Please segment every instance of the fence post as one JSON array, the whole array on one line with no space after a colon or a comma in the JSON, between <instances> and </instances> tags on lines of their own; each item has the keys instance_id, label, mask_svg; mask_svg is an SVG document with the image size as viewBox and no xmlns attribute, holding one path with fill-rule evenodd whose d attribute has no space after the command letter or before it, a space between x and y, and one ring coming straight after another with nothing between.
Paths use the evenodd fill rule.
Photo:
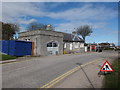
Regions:
<instances>
[{"instance_id":1,"label":"fence post","mask_svg":"<svg viewBox=\"0 0 120 90\"><path fill-rule=\"evenodd\" d=\"M34 42L32 42L32 56L34 56L34 46L35 48Z\"/></svg>"}]
</instances>

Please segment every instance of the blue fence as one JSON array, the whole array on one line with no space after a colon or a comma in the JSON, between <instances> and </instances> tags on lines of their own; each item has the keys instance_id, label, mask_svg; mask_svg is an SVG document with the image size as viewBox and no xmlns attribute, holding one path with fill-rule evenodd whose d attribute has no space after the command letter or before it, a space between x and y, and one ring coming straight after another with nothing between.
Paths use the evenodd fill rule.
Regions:
<instances>
[{"instance_id":1,"label":"blue fence","mask_svg":"<svg viewBox=\"0 0 120 90\"><path fill-rule=\"evenodd\" d=\"M2 45L2 48L0 50L1 52L9 55L20 56L31 55L32 53L32 42L25 41L15 40L2 40L1 42L0 40L0 45Z\"/></svg>"}]
</instances>

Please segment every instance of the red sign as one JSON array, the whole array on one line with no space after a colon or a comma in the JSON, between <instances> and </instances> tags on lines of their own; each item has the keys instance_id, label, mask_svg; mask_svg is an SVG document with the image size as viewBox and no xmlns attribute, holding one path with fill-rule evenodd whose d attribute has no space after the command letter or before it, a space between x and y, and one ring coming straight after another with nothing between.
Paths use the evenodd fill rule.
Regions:
<instances>
[{"instance_id":1,"label":"red sign","mask_svg":"<svg viewBox=\"0 0 120 90\"><path fill-rule=\"evenodd\" d=\"M100 71L109 72L113 72L114 71L108 62L107 60L103 65L101 69L100 70Z\"/></svg>"}]
</instances>

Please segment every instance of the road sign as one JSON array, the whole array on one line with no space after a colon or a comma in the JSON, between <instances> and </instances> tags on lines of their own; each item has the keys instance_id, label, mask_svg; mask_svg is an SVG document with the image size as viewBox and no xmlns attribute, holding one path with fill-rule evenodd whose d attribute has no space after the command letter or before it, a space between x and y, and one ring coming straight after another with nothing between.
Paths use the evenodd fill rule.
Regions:
<instances>
[{"instance_id":1,"label":"road sign","mask_svg":"<svg viewBox=\"0 0 120 90\"><path fill-rule=\"evenodd\" d=\"M101 69L100 70L100 71L109 72L113 72L114 71L108 62L107 60L103 65Z\"/></svg>"}]
</instances>

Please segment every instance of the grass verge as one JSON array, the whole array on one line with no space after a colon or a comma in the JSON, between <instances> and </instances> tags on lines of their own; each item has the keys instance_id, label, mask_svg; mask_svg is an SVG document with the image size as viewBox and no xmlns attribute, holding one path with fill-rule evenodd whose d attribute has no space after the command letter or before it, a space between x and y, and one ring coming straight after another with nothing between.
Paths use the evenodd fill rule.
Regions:
<instances>
[{"instance_id":1,"label":"grass verge","mask_svg":"<svg viewBox=\"0 0 120 90\"><path fill-rule=\"evenodd\" d=\"M120 77L120 74L119 76L120 70L120 57L114 61L112 65L111 65L114 70L114 72L110 72L112 73L106 75L105 78L105 86L103 87L108 88L118 88L119 83L120 85L120 79L119 81Z\"/></svg>"},{"instance_id":2,"label":"grass verge","mask_svg":"<svg viewBox=\"0 0 120 90\"><path fill-rule=\"evenodd\" d=\"M0 60L1 61L13 59L16 59L18 57L9 55L1 54L0 53L0 57L2 57Z\"/></svg>"}]
</instances>

